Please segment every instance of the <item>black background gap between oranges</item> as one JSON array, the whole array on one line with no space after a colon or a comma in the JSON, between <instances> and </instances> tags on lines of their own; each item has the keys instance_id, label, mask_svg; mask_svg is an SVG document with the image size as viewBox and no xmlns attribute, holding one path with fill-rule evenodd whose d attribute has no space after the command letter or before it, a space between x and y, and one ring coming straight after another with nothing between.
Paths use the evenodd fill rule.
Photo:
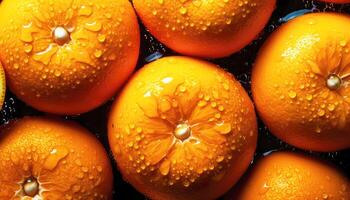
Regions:
<instances>
[{"instance_id":1,"label":"black background gap between oranges","mask_svg":"<svg viewBox=\"0 0 350 200\"><path fill-rule=\"evenodd\" d=\"M295 11L306 9L313 10L313 12L337 12L350 14L350 4L337 4L325 3L308 0L277 0L277 7L268 23L257 39L239 52L229 57L220 59L210 60L232 73L233 73L251 96L251 91L250 87L251 69L259 49L269 35L279 26L284 23L283 20L285 16ZM75 121L87 128L101 141L108 153L113 166L114 176L114 199L123 200L143 200L147 198L138 192L130 185L123 180L116 167L108 142L106 126L109 110L114 99L112 99L104 105L88 113L77 116L65 116L61 118ZM252 164L258 159L268 152L280 150L287 150L300 152L323 159L332 163L346 174L350 179L350 149L331 153L320 153L300 150L289 145L272 136L264 124L259 120L259 139L256 153ZM26 105L15 97L12 93L8 91L3 108L0 112L0 125L8 123L11 120L30 115L47 115L36 110ZM141 30L141 50L137 68L141 68L146 63L145 58L158 51L165 56L174 55L179 55L160 43L148 33L140 22Z\"/></svg>"}]
</instances>

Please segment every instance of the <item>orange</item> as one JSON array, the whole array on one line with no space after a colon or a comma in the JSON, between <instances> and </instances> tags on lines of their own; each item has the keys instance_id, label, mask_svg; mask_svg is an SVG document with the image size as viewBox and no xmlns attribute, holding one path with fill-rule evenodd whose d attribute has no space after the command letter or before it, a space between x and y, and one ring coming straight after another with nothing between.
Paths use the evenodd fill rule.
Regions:
<instances>
[{"instance_id":1,"label":"orange","mask_svg":"<svg viewBox=\"0 0 350 200\"><path fill-rule=\"evenodd\" d=\"M26 200L35 199L48 199L52 200L65 199L82 199L86 200L99 199L111 199L113 183L113 176L111 166L106 152L101 144L85 129L74 123L49 118L27 117L12 123L6 127L2 127L0 133L0 158L1 156L0 169L1 172L0 181L1 188L0 193L0 199Z\"/></svg>"},{"instance_id":2,"label":"orange","mask_svg":"<svg viewBox=\"0 0 350 200\"><path fill-rule=\"evenodd\" d=\"M0 63L0 111L2 107L4 102L6 89L6 84L5 75L1 62Z\"/></svg>"},{"instance_id":3,"label":"orange","mask_svg":"<svg viewBox=\"0 0 350 200\"><path fill-rule=\"evenodd\" d=\"M350 40L350 36L344 27L350 27L350 16L332 13L319 13L317 14L308 14L297 18L287 23L273 33L260 51L252 73L252 90L257 109L261 117L272 133L288 143L300 148L318 151L334 151L350 147Z\"/></svg>"},{"instance_id":4,"label":"orange","mask_svg":"<svg viewBox=\"0 0 350 200\"><path fill-rule=\"evenodd\" d=\"M233 0L213 0L209 1L199 0L181 0L177 1L171 0L133 0L135 8L143 23L156 38L172 49L182 54L210 58L224 57L238 51L248 44L256 37L266 24L272 13L275 7L276 0L247 0L243 1Z\"/></svg>"},{"instance_id":5,"label":"orange","mask_svg":"<svg viewBox=\"0 0 350 200\"><path fill-rule=\"evenodd\" d=\"M296 153L282 152L278 152L263 158L256 164L243 180L239 183L237 188L227 195L227 200L313 200L325 200L329 199L340 200L346 200L350 199L350 181L345 176L332 166L324 162Z\"/></svg>"},{"instance_id":6,"label":"orange","mask_svg":"<svg viewBox=\"0 0 350 200\"><path fill-rule=\"evenodd\" d=\"M97 107L113 96L132 72L136 64L139 52L139 30L136 16L128 0L44 0L5 0L1 3L0 12L0 59L4 66L10 88L19 98L35 108L42 111L59 114L77 114L86 112Z\"/></svg>"},{"instance_id":7,"label":"orange","mask_svg":"<svg viewBox=\"0 0 350 200\"><path fill-rule=\"evenodd\" d=\"M251 101L244 90L231 74L208 62L186 57L166 57L145 66L132 78L113 105L110 115L108 128L109 142L119 168L125 180L129 182L138 190L153 199L160 200L175 200L187 199L196 200L215 199L227 191L237 181L247 168L253 156L257 140L257 126L255 112Z\"/></svg>"}]
</instances>

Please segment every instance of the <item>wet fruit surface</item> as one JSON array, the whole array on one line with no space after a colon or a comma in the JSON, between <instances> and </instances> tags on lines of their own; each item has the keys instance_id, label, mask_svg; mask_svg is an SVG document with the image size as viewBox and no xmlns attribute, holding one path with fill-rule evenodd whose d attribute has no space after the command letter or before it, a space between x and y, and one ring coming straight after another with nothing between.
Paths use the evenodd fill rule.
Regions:
<instances>
[{"instance_id":1,"label":"wet fruit surface","mask_svg":"<svg viewBox=\"0 0 350 200\"><path fill-rule=\"evenodd\" d=\"M0 148L0 158L1 156L0 169L1 173L0 182L1 187L0 194L0 199L28 199L31 197L38 199L111 199L113 179L111 166L107 155L101 144L86 130L74 123L47 118L33 118L28 117L12 123L5 127L1 127Z\"/></svg>"},{"instance_id":2,"label":"wet fruit surface","mask_svg":"<svg viewBox=\"0 0 350 200\"><path fill-rule=\"evenodd\" d=\"M297 147L318 151L334 151L350 147L350 86L350 38L347 31L344 27L350 27L350 16L346 15L322 13L324 14L308 14L288 22L272 34L261 50L253 70L252 89L256 106L263 120L273 133L285 141Z\"/></svg>"},{"instance_id":3,"label":"wet fruit surface","mask_svg":"<svg viewBox=\"0 0 350 200\"><path fill-rule=\"evenodd\" d=\"M1 7L0 26L0 57L5 69L10 89L21 99L30 105L42 111L63 114L77 114L88 111L100 105L113 96L132 72L136 64L139 50L139 34L136 16L130 3L126 0L116 1L110 0L96 1L81 1L65 0L55 1L51 0L43 2L39 0L10 1L3 1Z\"/></svg>"},{"instance_id":4,"label":"wet fruit surface","mask_svg":"<svg viewBox=\"0 0 350 200\"><path fill-rule=\"evenodd\" d=\"M187 57L165 57L143 67L127 84L113 106L110 115L108 130L111 147L124 178L132 184L139 190L153 199L213 199L223 194L237 181L251 161L256 146L257 132L256 117L252 103L245 91L231 75L213 64Z\"/></svg>"},{"instance_id":5,"label":"wet fruit surface","mask_svg":"<svg viewBox=\"0 0 350 200\"><path fill-rule=\"evenodd\" d=\"M170 48L180 53L193 56L214 58L227 56L238 51L253 40L265 26L275 6L275 0L247 0L243 1L227 0L214 0L210 1L200 0L185 0L181 1L163 0L158 1L150 0L133 0L134 6L142 21L152 34Z\"/></svg>"},{"instance_id":6,"label":"wet fruit surface","mask_svg":"<svg viewBox=\"0 0 350 200\"><path fill-rule=\"evenodd\" d=\"M248 46L239 52L227 58L211 60L218 64L235 75L235 76L241 83L249 94L251 93L250 86L250 80L251 68L254 62L257 53L262 44L270 34L274 30L289 19L297 16L303 13L312 12L324 12L322 11L335 12L350 13L350 5L346 4L342 5L328 4L320 2L307 0L279 0L275 11L271 19L260 36ZM308 151L303 151L293 147L281 141L272 135L265 125L260 120L259 125L259 136L258 145L253 164L264 154L272 150L286 150L296 151L315 156L329 161L337 166L350 177L350 154L349 150L338 151L331 153L320 153ZM110 150L106 133L106 125L107 117L112 101L109 102L95 110L79 116L61 117L65 119L73 120L88 128L104 145L106 149ZM142 38L141 49L138 66L142 67L145 63L149 62L149 55L152 58L167 55L177 55L152 37L145 28L141 28ZM10 120L28 115L42 115L42 113L27 106L8 91L3 108L0 112L1 118L0 124L6 123ZM113 199L123 199L144 200L148 198L138 192L129 184L123 180L113 161L113 157L110 153L109 157L113 166L114 178L115 182L114 187Z\"/></svg>"},{"instance_id":7,"label":"wet fruit surface","mask_svg":"<svg viewBox=\"0 0 350 200\"><path fill-rule=\"evenodd\" d=\"M2 64L1 63L0 61L0 111L2 107L4 102L6 89L6 84L5 75Z\"/></svg>"},{"instance_id":8,"label":"wet fruit surface","mask_svg":"<svg viewBox=\"0 0 350 200\"><path fill-rule=\"evenodd\" d=\"M241 181L238 185L237 189L230 192L225 199L230 200L283 200L287 199L292 200L312 199L325 200L330 199L345 200L350 199L350 181L333 166L319 160L301 154L284 152L275 152L259 160L247 175Z\"/></svg>"}]
</instances>

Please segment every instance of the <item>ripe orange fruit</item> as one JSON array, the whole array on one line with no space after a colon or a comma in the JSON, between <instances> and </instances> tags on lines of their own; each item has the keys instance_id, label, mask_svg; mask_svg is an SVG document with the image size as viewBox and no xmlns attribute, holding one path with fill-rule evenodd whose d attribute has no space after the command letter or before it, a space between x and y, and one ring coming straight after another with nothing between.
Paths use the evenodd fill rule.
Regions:
<instances>
[{"instance_id":1,"label":"ripe orange fruit","mask_svg":"<svg viewBox=\"0 0 350 200\"><path fill-rule=\"evenodd\" d=\"M231 200L301 200L325 200L329 199L346 200L350 199L350 181L333 167L323 162L300 154L284 152L278 152L268 156L259 161L242 181L239 183L237 188L228 194L226 199Z\"/></svg>"},{"instance_id":2,"label":"ripe orange fruit","mask_svg":"<svg viewBox=\"0 0 350 200\"><path fill-rule=\"evenodd\" d=\"M53 200L58 199L102 199L106 200L111 198L113 183L113 176L111 166L107 155L102 145L85 129L74 123L61 121L48 118L26 117L13 123L6 127L2 127L0 134L0 158L1 156L0 169L1 172L0 181L1 188L0 193L0 199L28 200L31 199L49 199Z\"/></svg>"},{"instance_id":3,"label":"ripe orange fruit","mask_svg":"<svg viewBox=\"0 0 350 200\"><path fill-rule=\"evenodd\" d=\"M244 90L231 74L208 62L186 57L168 57L156 61L145 66L131 79L116 101L111 110L108 128L110 146L115 156L118 165L123 177L141 192L153 199L179 200L183 199L200 200L217 198L228 190L240 177L249 165L255 150L257 138L257 125L253 104Z\"/></svg>"},{"instance_id":4,"label":"ripe orange fruit","mask_svg":"<svg viewBox=\"0 0 350 200\"><path fill-rule=\"evenodd\" d=\"M42 111L60 114L76 114L88 111L100 105L113 96L132 72L136 64L139 52L139 30L136 16L130 3L126 0L93 0L89 1L79 0L44 1L38 0L5 0L1 3L0 12L0 57L7 75L9 87L19 98L35 108Z\"/></svg>"},{"instance_id":5,"label":"ripe orange fruit","mask_svg":"<svg viewBox=\"0 0 350 200\"><path fill-rule=\"evenodd\" d=\"M209 1L197 0L190 1L184 0L180 1L166 0L133 0L135 8L142 21L152 34L163 43L172 49L182 54L203 57L214 58L227 56L238 51L252 41L264 27L271 15L275 7L275 0L247 0L243 1L231 0L213 0Z\"/></svg>"},{"instance_id":6,"label":"ripe orange fruit","mask_svg":"<svg viewBox=\"0 0 350 200\"><path fill-rule=\"evenodd\" d=\"M261 117L272 133L287 142L300 148L318 151L334 151L350 147L350 40L350 36L344 27L350 27L350 16L331 13L318 13L316 14L308 14L297 18L285 24L272 35L261 50L252 73L252 89L255 103Z\"/></svg>"},{"instance_id":7,"label":"ripe orange fruit","mask_svg":"<svg viewBox=\"0 0 350 200\"><path fill-rule=\"evenodd\" d=\"M6 89L6 84L5 75L1 62L0 63L0 111L2 107L4 102Z\"/></svg>"}]
</instances>

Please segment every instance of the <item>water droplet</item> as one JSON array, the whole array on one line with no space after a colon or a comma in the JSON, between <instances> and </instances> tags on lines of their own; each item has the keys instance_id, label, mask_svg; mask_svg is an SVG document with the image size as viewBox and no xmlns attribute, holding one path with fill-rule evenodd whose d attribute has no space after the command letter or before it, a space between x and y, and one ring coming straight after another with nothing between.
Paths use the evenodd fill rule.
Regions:
<instances>
[{"instance_id":1,"label":"water droplet","mask_svg":"<svg viewBox=\"0 0 350 200\"><path fill-rule=\"evenodd\" d=\"M97 166L96 168L99 173L101 173L103 170L101 166Z\"/></svg>"},{"instance_id":2,"label":"water droplet","mask_svg":"<svg viewBox=\"0 0 350 200\"><path fill-rule=\"evenodd\" d=\"M89 170L87 167L83 167L81 168L83 172L87 173Z\"/></svg>"},{"instance_id":3,"label":"water droplet","mask_svg":"<svg viewBox=\"0 0 350 200\"><path fill-rule=\"evenodd\" d=\"M49 45L47 49L41 52L35 54L33 57L34 60L42 63L46 65L48 65L49 64L51 60L53 55L57 52L58 48L56 44L53 43Z\"/></svg>"},{"instance_id":4,"label":"water droplet","mask_svg":"<svg viewBox=\"0 0 350 200\"><path fill-rule=\"evenodd\" d=\"M313 99L313 95L309 94L307 94L306 97L307 100L310 101Z\"/></svg>"},{"instance_id":5,"label":"water droplet","mask_svg":"<svg viewBox=\"0 0 350 200\"><path fill-rule=\"evenodd\" d=\"M84 177L84 173L82 172L80 172L76 174L76 177L80 179L83 179Z\"/></svg>"},{"instance_id":6,"label":"water droplet","mask_svg":"<svg viewBox=\"0 0 350 200\"><path fill-rule=\"evenodd\" d=\"M86 23L84 27L88 30L93 32L97 32L101 30L102 28L102 24L100 22L94 21L95 22L90 22Z\"/></svg>"},{"instance_id":7,"label":"water droplet","mask_svg":"<svg viewBox=\"0 0 350 200\"><path fill-rule=\"evenodd\" d=\"M261 188L259 192L260 195L263 195L267 193L270 188L270 186L266 183L264 183L264 184Z\"/></svg>"},{"instance_id":8,"label":"water droplet","mask_svg":"<svg viewBox=\"0 0 350 200\"><path fill-rule=\"evenodd\" d=\"M179 11L180 11L180 14L185 15L187 12L187 8L183 7L181 7Z\"/></svg>"},{"instance_id":9,"label":"water droplet","mask_svg":"<svg viewBox=\"0 0 350 200\"><path fill-rule=\"evenodd\" d=\"M218 163L222 162L224 160L224 156L218 156L216 160Z\"/></svg>"},{"instance_id":10,"label":"water droplet","mask_svg":"<svg viewBox=\"0 0 350 200\"><path fill-rule=\"evenodd\" d=\"M50 154L46 159L43 166L45 169L52 170L58 165L59 161L60 161L67 156L69 152L67 148L62 146L61 146L54 148L50 153Z\"/></svg>"},{"instance_id":11,"label":"water droplet","mask_svg":"<svg viewBox=\"0 0 350 200\"><path fill-rule=\"evenodd\" d=\"M203 107L207 105L207 101L200 100L197 105L200 107Z\"/></svg>"},{"instance_id":12,"label":"water droplet","mask_svg":"<svg viewBox=\"0 0 350 200\"><path fill-rule=\"evenodd\" d=\"M231 132L232 128L230 123L226 123L222 122L224 123L216 124L215 130L219 132L221 134L227 134Z\"/></svg>"},{"instance_id":13,"label":"water droplet","mask_svg":"<svg viewBox=\"0 0 350 200\"><path fill-rule=\"evenodd\" d=\"M131 140L128 144L128 147L131 147L129 148L133 147L134 144Z\"/></svg>"},{"instance_id":14,"label":"water droplet","mask_svg":"<svg viewBox=\"0 0 350 200\"><path fill-rule=\"evenodd\" d=\"M228 91L229 89L229 85L225 83L223 85L224 89Z\"/></svg>"},{"instance_id":15,"label":"water droplet","mask_svg":"<svg viewBox=\"0 0 350 200\"><path fill-rule=\"evenodd\" d=\"M162 99L159 104L159 108L161 112L165 112L169 111L172 107L169 101L165 99Z\"/></svg>"},{"instance_id":16,"label":"water droplet","mask_svg":"<svg viewBox=\"0 0 350 200\"><path fill-rule=\"evenodd\" d=\"M156 117L158 117L159 114L158 113L157 106L158 108L157 102L154 96L153 97L151 91L149 91L144 94L143 98L140 98L138 102L139 107L140 107L146 116L151 118Z\"/></svg>"},{"instance_id":17,"label":"water droplet","mask_svg":"<svg viewBox=\"0 0 350 200\"><path fill-rule=\"evenodd\" d=\"M329 104L328 107L329 112L330 111L334 111L335 109L335 105L333 104Z\"/></svg>"},{"instance_id":18,"label":"water droplet","mask_svg":"<svg viewBox=\"0 0 350 200\"><path fill-rule=\"evenodd\" d=\"M54 73L54 74L56 77L60 77L62 73L60 71L56 70Z\"/></svg>"},{"instance_id":19,"label":"water droplet","mask_svg":"<svg viewBox=\"0 0 350 200\"><path fill-rule=\"evenodd\" d=\"M323 193L322 198L326 200L327 198L328 200L329 196L328 194L324 194Z\"/></svg>"},{"instance_id":20,"label":"water droplet","mask_svg":"<svg viewBox=\"0 0 350 200\"><path fill-rule=\"evenodd\" d=\"M76 159L78 160L75 160L75 164L79 166L82 166L81 160L80 159Z\"/></svg>"},{"instance_id":21,"label":"water droplet","mask_svg":"<svg viewBox=\"0 0 350 200\"><path fill-rule=\"evenodd\" d=\"M341 42L340 40L340 45L341 47L345 47L347 45L347 41L346 40L342 40Z\"/></svg>"},{"instance_id":22,"label":"water droplet","mask_svg":"<svg viewBox=\"0 0 350 200\"><path fill-rule=\"evenodd\" d=\"M32 33L34 33L35 32L33 28L32 23L26 25L24 25L22 29L20 39L24 42L32 42L33 40Z\"/></svg>"},{"instance_id":23,"label":"water droplet","mask_svg":"<svg viewBox=\"0 0 350 200\"><path fill-rule=\"evenodd\" d=\"M215 116L215 118L220 119L221 118L221 114L220 113L216 113Z\"/></svg>"},{"instance_id":24,"label":"water droplet","mask_svg":"<svg viewBox=\"0 0 350 200\"><path fill-rule=\"evenodd\" d=\"M73 53L75 58L77 62L81 62L91 66L94 66L94 63L90 57L90 54L86 51L71 51L71 53Z\"/></svg>"},{"instance_id":25,"label":"water droplet","mask_svg":"<svg viewBox=\"0 0 350 200\"><path fill-rule=\"evenodd\" d=\"M72 191L75 193L79 192L81 188L80 185L73 185L72 187Z\"/></svg>"},{"instance_id":26,"label":"water droplet","mask_svg":"<svg viewBox=\"0 0 350 200\"><path fill-rule=\"evenodd\" d=\"M184 187L189 187L190 186L190 182L186 180L183 182Z\"/></svg>"},{"instance_id":27,"label":"water droplet","mask_svg":"<svg viewBox=\"0 0 350 200\"><path fill-rule=\"evenodd\" d=\"M24 50L26 53L30 53L31 52L33 48L32 45L27 44L24 46Z\"/></svg>"},{"instance_id":28,"label":"water droplet","mask_svg":"<svg viewBox=\"0 0 350 200\"><path fill-rule=\"evenodd\" d=\"M295 99L297 97L297 93L294 91L290 91L288 94L288 95L291 99Z\"/></svg>"},{"instance_id":29,"label":"water droplet","mask_svg":"<svg viewBox=\"0 0 350 200\"><path fill-rule=\"evenodd\" d=\"M321 117L325 115L325 111L322 109L320 109L317 114Z\"/></svg>"},{"instance_id":30,"label":"water droplet","mask_svg":"<svg viewBox=\"0 0 350 200\"><path fill-rule=\"evenodd\" d=\"M95 49L94 55L96 58L100 58L101 57L103 52L102 51L102 50L97 49L96 51Z\"/></svg>"},{"instance_id":31,"label":"water droplet","mask_svg":"<svg viewBox=\"0 0 350 200\"><path fill-rule=\"evenodd\" d=\"M162 175L164 176L168 175L170 168L170 163L171 165L170 161L166 160L165 161L164 160L160 166L159 170Z\"/></svg>"},{"instance_id":32,"label":"water droplet","mask_svg":"<svg viewBox=\"0 0 350 200\"><path fill-rule=\"evenodd\" d=\"M14 69L19 69L19 65L20 64L16 63L13 65Z\"/></svg>"},{"instance_id":33,"label":"water droplet","mask_svg":"<svg viewBox=\"0 0 350 200\"><path fill-rule=\"evenodd\" d=\"M186 90L187 90L185 86L181 85L180 87L179 85L179 91L182 92L186 92Z\"/></svg>"},{"instance_id":34,"label":"water droplet","mask_svg":"<svg viewBox=\"0 0 350 200\"><path fill-rule=\"evenodd\" d=\"M218 108L218 110L222 112L223 110L224 112L224 106L220 105Z\"/></svg>"},{"instance_id":35,"label":"water droplet","mask_svg":"<svg viewBox=\"0 0 350 200\"><path fill-rule=\"evenodd\" d=\"M71 195L67 194L65 194L65 199L68 200L72 200L73 198Z\"/></svg>"},{"instance_id":36,"label":"water droplet","mask_svg":"<svg viewBox=\"0 0 350 200\"><path fill-rule=\"evenodd\" d=\"M81 16L90 16L92 13L92 8L89 6L82 6L80 9L78 14Z\"/></svg>"},{"instance_id":37,"label":"water droplet","mask_svg":"<svg viewBox=\"0 0 350 200\"><path fill-rule=\"evenodd\" d=\"M97 38L99 42L103 43L104 41L105 43L106 37L106 36L102 34L99 34Z\"/></svg>"},{"instance_id":38,"label":"water droplet","mask_svg":"<svg viewBox=\"0 0 350 200\"><path fill-rule=\"evenodd\" d=\"M317 127L315 131L317 133L321 133L321 131L322 131L320 127Z\"/></svg>"}]
</instances>

